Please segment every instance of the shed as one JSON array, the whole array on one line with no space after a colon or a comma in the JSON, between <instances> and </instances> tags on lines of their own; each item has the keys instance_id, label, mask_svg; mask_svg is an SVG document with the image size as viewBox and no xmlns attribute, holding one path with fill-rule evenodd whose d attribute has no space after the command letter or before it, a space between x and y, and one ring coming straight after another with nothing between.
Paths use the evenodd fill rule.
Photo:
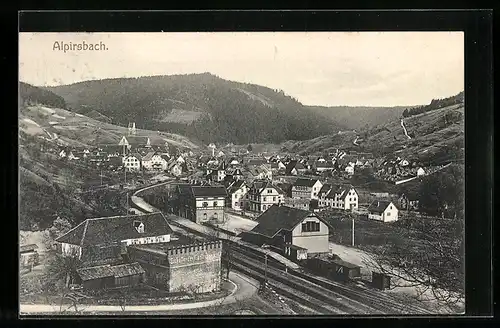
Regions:
<instances>
[{"instance_id":1,"label":"shed","mask_svg":"<svg viewBox=\"0 0 500 328\"><path fill-rule=\"evenodd\" d=\"M313 258L309 259L307 264L309 268L321 275L330 279L344 281L361 277L360 267L351 263L344 261L340 259L332 259L326 260L318 258Z\"/></svg>"},{"instance_id":2,"label":"shed","mask_svg":"<svg viewBox=\"0 0 500 328\"><path fill-rule=\"evenodd\" d=\"M106 289L125 286L135 286L144 281L145 270L136 262L112 266L110 265L104 265L77 269L77 273L79 277L79 280L85 289Z\"/></svg>"},{"instance_id":3,"label":"shed","mask_svg":"<svg viewBox=\"0 0 500 328\"><path fill-rule=\"evenodd\" d=\"M372 283L373 287L377 288L382 290L390 288L390 276L387 275L379 272L372 272Z\"/></svg>"},{"instance_id":4,"label":"shed","mask_svg":"<svg viewBox=\"0 0 500 328\"><path fill-rule=\"evenodd\" d=\"M308 255L307 249L296 245L290 244L286 244L284 250L285 256L294 261L307 260Z\"/></svg>"}]
</instances>

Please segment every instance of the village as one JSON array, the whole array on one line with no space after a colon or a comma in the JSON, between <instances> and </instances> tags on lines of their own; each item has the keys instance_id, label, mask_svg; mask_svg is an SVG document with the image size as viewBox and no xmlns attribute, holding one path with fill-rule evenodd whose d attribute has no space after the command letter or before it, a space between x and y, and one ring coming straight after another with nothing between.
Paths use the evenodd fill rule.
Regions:
<instances>
[{"instance_id":1,"label":"village","mask_svg":"<svg viewBox=\"0 0 500 328\"><path fill-rule=\"evenodd\" d=\"M171 298L178 294L223 296L230 270L237 270L265 284L269 283L268 253L277 266L284 265L287 272L294 269L303 274L303 267L313 277L323 277L333 281L359 281L373 289L383 291L391 288L391 276L374 267L367 269L355 251L340 258L332 247L332 236L349 234L351 248L356 246L355 225L383 224L392 229L391 224L409 215L418 215L419 201L417 193L395 194L373 191L366 185L357 186L350 181L357 171L369 168L392 184L398 179L423 177L433 170L406 159L376 159L372 154L341 151L319 156L299 156L289 153L254 153L251 146L217 146L212 143L200 151L174 148L167 143L155 144L136 133L135 124L130 122L128 132L116 145L99 145L93 149L68 147L41 149L59 157L60 161L91 167L100 171L100 179L86 185L91 192L114 188L126 193L125 214L88 219L54 239L49 248L64 258L77 258L79 264L67 282L73 292L88 295L124 288L137 288L144 285L162 291ZM41 263L37 245L21 245L21 269L31 272ZM248 271L254 259L244 259L249 251L266 264L265 272ZM352 223L339 234L336 222L350 219ZM350 309L362 313L381 311L372 305L371 310ZM306 294L313 295L319 287L311 285ZM296 288L292 279L286 279L290 289ZM112 174L119 177L117 182L107 178ZM321 312L324 305L314 304ZM229 249L242 255L229 254Z\"/></svg>"}]
</instances>

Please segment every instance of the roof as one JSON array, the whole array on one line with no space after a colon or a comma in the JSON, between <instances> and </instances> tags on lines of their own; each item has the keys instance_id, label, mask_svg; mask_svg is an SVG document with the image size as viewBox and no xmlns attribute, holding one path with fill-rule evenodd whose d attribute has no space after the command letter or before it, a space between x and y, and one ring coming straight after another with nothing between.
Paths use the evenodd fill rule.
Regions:
<instances>
[{"instance_id":1,"label":"roof","mask_svg":"<svg viewBox=\"0 0 500 328\"><path fill-rule=\"evenodd\" d=\"M251 232L263 235L272 238L281 230L286 230L290 231L309 215L313 215L319 219L319 218L309 211L285 206L273 205L257 218L258 225L253 228Z\"/></svg>"},{"instance_id":2,"label":"roof","mask_svg":"<svg viewBox=\"0 0 500 328\"><path fill-rule=\"evenodd\" d=\"M226 197L227 195L226 189L222 186L191 186L191 191L193 196L196 197Z\"/></svg>"},{"instance_id":3,"label":"roof","mask_svg":"<svg viewBox=\"0 0 500 328\"><path fill-rule=\"evenodd\" d=\"M38 249L38 246L35 244L31 244L27 245L24 245L20 246L20 251L21 253L26 252L28 252Z\"/></svg>"},{"instance_id":4,"label":"roof","mask_svg":"<svg viewBox=\"0 0 500 328\"><path fill-rule=\"evenodd\" d=\"M152 158L156 153L154 152L150 152L146 154L142 159L142 161L150 161Z\"/></svg>"},{"instance_id":5,"label":"roof","mask_svg":"<svg viewBox=\"0 0 500 328\"><path fill-rule=\"evenodd\" d=\"M267 160L264 158L252 158L247 160L247 165L258 165L267 163Z\"/></svg>"},{"instance_id":6,"label":"roof","mask_svg":"<svg viewBox=\"0 0 500 328\"><path fill-rule=\"evenodd\" d=\"M318 193L318 196L321 197L321 195L326 194L329 192L332 187L331 184L324 184Z\"/></svg>"},{"instance_id":7,"label":"roof","mask_svg":"<svg viewBox=\"0 0 500 328\"><path fill-rule=\"evenodd\" d=\"M340 195L340 197L346 197L348 193L353 187L349 185L336 185L331 187L330 191L326 196L326 198L333 198L337 195Z\"/></svg>"},{"instance_id":8,"label":"roof","mask_svg":"<svg viewBox=\"0 0 500 328\"><path fill-rule=\"evenodd\" d=\"M122 241L122 240L171 234L172 230L165 217L161 212L137 215L119 216L98 218L88 219L78 225L62 236L56 239L57 242L83 246L86 245L98 245L109 244ZM134 221L138 220L144 223L144 233L139 233L134 227Z\"/></svg>"},{"instance_id":9,"label":"roof","mask_svg":"<svg viewBox=\"0 0 500 328\"><path fill-rule=\"evenodd\" d=\"M308 179L298 178L293 185L294 186L300 186L313 187L313 185L319 180L312 179Z\"/></svg>"},{"instance_id":10,"label":"roof","mask_svg":"<svg viewBox=\"0 0 500 328\"><path fill-rule=\"evenodd\" d=\"M245 183L245 181L243 180L237 180L231 185L230 186L228 190L228 193L232 193L240 189Z\"/></svg>"},{"instance_id":11,"label":"roof","mask_svg":"<svg viewBox=\"0 0 500 328\"><path fill-rule=\"evenodd\" d=\"M391 201L383 200L374 200L370 205L368 208L368 211L374 213L383 213L390 203L391 205ZM393 206L395 206L394 203Z\"/></svg>"},{"instance_id":12,"label":"roof","mask_svg":"<svg viewBox=\"0 0 500 328\"><path fill-rule=\"evenodd\" d=\"M327 161L325 162L316 162L315 165L317 168L333 168L333 166L332 162Z\"/></svg>"},{"instance_id":13,"label":"roof","mask_svg":"<svg viewBox=\"0 0 500 328\"><path fill-rule=\"evenodd\" d=\"M254 191L255 191L260 194L264 189L268 188L272 188L276 189L278 193L283 194L284 194L284 191L280 188L273 184L268 180L254 180L250 188L251 189Z\"/></svg>"},{"instance_id":14,"label":"roof","mask_svg":"<svg viewBox=\"0 0 500 328\"><path fill-rule=\"evenodd\" d=\"M147 142L149 137L145 136L125 136L126 139L130 145L137 146L146 146Z\"/></svg>"},{"instance_id":15,"label":"roof","mask_svg":"<svg viewBox=\"0 0 500 328\"><path fill-rule=\"evenodd\" d=\"M116 277L116 278L129 276L134 275L144 274L145 272L138 262L130 263L112 266L110 265L104 265L92 267L80 268L76 270L78 274L83 281L108 277Z\"/></svg>"},{"instance_id":16,"label":"roof","mask_svg":"<svg viewBox=\"0 0 500 328\"><path fill-rule=\"evenodd\" d=\"M142 158L142 154L141 156L139 153L133 153L128 155L124 158L133 157L134 157L138 159L139 160L143 159Z\"/></svg>"}]
</instances>

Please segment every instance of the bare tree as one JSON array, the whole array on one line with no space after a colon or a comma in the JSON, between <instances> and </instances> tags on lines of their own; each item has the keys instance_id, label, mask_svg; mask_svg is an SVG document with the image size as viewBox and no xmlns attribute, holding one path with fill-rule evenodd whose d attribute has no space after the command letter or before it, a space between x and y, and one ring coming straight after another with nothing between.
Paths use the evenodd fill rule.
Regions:
<instances>
[{"instance_id":1,"label":"bare tree","mask_svg":"<svg viewBox=\"0 0 500 328\"><path fill-rule=\"evenodd\" d=\"M427 293L432 294L437 301L451 308L458 306L464 300L464 265L463 256L464 252L463 237L463 220L428 218L416 215L413 219L403 220L399 224L402 228L401 242L393 242L380 248L371 259L365 259L366 263L375 269L394 278L393 288L398 287L414 287L417 291L417 297Z\"/></svg>"}]
</instances>

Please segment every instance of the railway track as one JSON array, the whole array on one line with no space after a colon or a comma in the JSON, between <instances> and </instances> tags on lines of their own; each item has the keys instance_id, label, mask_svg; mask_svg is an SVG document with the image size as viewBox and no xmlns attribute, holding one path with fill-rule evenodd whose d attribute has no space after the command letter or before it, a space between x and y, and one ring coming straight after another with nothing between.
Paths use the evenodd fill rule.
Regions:
<instances>
[{"instance_id":1,"label":"railway track","mask_svg":"<svg viewBox=\"0 0 500 328\"><path fill-rule=\"evenodd\" d=\"M273 279L268 279L268 285L273 289L279 294L287 298L297 302L307 307L313 311L313 314L347 314L328 305L315 299L304 293L292 289L288 286ZM236 263L233 263L232 266L235 270L240 272L259 281L264 281L265 276L255 270L251 269L244 265Z\"/></svg>"},{"instance_id":2,"label":"railway track","mask_svg":"<svg viewBox=\"0 0 500 328\"><path fill-rule=\"evenodd\" d=\"M341 298L348 299L356 304L361 304L365 305L369 308L384 314L408 314L411 310L411 314L432 314L432 312L420 307L403 304L392 298L380 292L351 285L345 285L341 283L335 282L325 278L314 276L303 271L299 271L291 268L287 268L284 264L269 256L268 257L268 267L273 267L282 272L286 271L289 276L293 276L304 280L311 284L314 284L324 288L331 292L335 293ZM255 253L236 243L232 243L232 247L244 255L252 258L260 262L264 263L264 256Z\"/></svg>"},{"instance_id":3,"label":"railway track","mask_svg":"<svg viewBox=\"0 0 500 328\"><path fill-rule=\"evenodd\" d=\"M433 314L426 309L416 306L403 304L383 293L351 285L346 285L290 268L268 255L268 278L273 278L276 290L281 292L284 296L302 303L321 313L334 313L338 312L352 314ZM263 279L263 273L264 253L232 241L222 239L239 255L232 258L236 269L253 277ZM168 220L174 225L196 236L206 237L206 234L185 226L173 220ZM130 206L146 213L144 209L131 202ZM303 297L297 297L293 294L299 293ZM290 292L290 288L294 288L294 293ZM313 297L314 301L306 300ZM313 302L308 305L303 302Z\"/></svg>"},{"instance_id":4,"label":"railway track","mask_svg":"<svg viewBox=\"0 0 500 328\"><path fill-rule=\"evenodd\" d=\"M378 311L363 304L346 298L342 295L313 284L305 279L299 278L272 267L268 266L267 269L267 277L272 279L293 289L307 295L308 297L327 304L338 312L346 314L385 314L383 312ZM265 276L265 268L260 261L252 259L240 253L233 258L233 262L243 265Z\"/></svg>"}]
</instances>

